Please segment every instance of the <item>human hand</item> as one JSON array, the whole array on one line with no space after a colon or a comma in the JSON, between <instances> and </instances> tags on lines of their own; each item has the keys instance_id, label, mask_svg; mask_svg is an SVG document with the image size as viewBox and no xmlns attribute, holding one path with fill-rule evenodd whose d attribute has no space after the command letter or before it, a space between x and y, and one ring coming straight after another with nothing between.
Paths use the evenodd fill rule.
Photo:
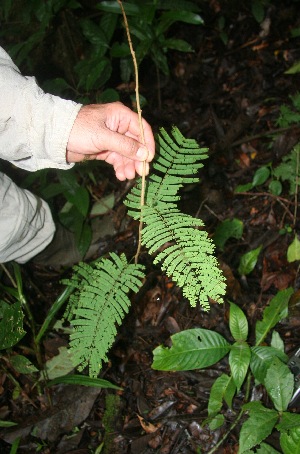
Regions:
<instances>
[{"instance_id":1,"label":"human hand","mask_svg":"<svg viewBox=\"0 0 300 454\"><path fill-rule=\"evenodd\" d=\"M143 145L139 125L138 114L119 102L115 102L101 105L96 104L88 105L81 108L77 116L70 134L67 146L66 158L69 163L80 162L87 159L93 159L104 160L113 166L117 177L121 181L134 178L136 173L142 176L143 166L143 161L145 161L146 175L149 171L149 163L153 159L155 152L155 144L153 134L150 126L143 118L144 137L146 146Z\"/></svg>"}]
</instances>

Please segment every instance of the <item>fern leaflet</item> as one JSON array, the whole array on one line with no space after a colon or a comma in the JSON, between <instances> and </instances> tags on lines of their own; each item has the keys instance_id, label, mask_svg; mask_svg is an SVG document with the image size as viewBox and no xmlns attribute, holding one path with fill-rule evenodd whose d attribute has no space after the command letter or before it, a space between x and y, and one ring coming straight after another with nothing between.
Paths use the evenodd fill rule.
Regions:
<instances>
[{"instance_id":1,"label":"fern leaflet","mask_svg":"<svg viewBox=\"0 0 300 454\"><path fill-rule=\"evenodd\" d=\"M120 257L111 252L109 260L105 258L96 263L94 268L87 264L81 263L74 267L75 275L65 284L77 287L76 292L70 297L68 306L65 315L75 329L70 336L70 348L74 363L81 372L88 365L90 377L96 377L101 369L102 361L107 361L106 354L113 343L117 333L116 324L120 325L130 306L130 300L127 295L130 290L137 292L142 283L141 281L144 276L142 265L128 264L124 253Z\"/></svg>"}]
</instances>

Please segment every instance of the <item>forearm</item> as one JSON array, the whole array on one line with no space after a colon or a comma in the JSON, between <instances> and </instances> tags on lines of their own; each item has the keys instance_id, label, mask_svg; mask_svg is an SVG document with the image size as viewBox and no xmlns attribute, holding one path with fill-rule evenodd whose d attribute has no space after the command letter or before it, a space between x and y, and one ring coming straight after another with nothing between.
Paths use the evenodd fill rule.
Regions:
<instances>
[{"instance_id":1,"label":"forearm","mask_svg":"<svg viewBox=\"0 0 300 454\"><path fill-rule=\"evenodd\" d=\"M38 86L34 78L22 76L7 54L0 47L0 91L1 95L0 118L0 157L13 163L18 166L28 170L37 170L43 168L57 168L66 169L70 167L66 160L66 149L71 129L82 105L44 93Z\"/></svg>"}]
</instances>

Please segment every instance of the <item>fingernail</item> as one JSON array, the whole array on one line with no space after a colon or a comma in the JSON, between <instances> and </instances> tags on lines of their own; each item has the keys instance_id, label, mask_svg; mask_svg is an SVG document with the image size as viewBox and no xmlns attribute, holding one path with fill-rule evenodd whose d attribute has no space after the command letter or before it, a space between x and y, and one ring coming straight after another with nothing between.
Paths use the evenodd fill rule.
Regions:
<instances>
[{"instance_id":1,"label":"fingernail","mask_svg":"<svg viewBox=\"0 0 300 454\"><path fill-rule=\"evenodd\" d=\"M136 154L137 158L141 159L142 160L146 160L148 156L148 152L146 148L142 147L140 147L137 152Z\"/></svg>"}]
</instances>

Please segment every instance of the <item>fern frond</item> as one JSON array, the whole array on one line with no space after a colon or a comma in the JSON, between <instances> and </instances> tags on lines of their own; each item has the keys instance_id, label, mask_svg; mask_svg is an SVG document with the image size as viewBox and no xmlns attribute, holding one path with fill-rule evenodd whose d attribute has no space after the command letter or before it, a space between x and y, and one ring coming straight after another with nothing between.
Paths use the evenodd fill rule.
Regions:
<instances>
[{"instance_id":1,"label":"fern frond","mask_svg":"<svg viewBox=\"0 0 300 454\"><path fill-rule=\"evenodd\" d=\"M207 158L207 148L200 148L195 139L188 139L183 136L177 127L173 127L170 136L163 127L160 129L160 133L157 137L157 145L158 151L153 165L154 171L147 179L145 195L145 205L153 207L160 205L173 203L176 208L175 202L179 200L178 191L184 184L188 184L199 181L199 178L194 176L203 165L201 161ZM140 216L140 201L141 183L140 181L127 197L125 203L129 209L128 214L137 220Z\"/></svg>"},{"instance_id":2,"label":"fern frond","mask_svg":"<svg viewBox=\"0 0 300 454\"><path fill-rule=\"evenodd\" d=\"M136 219L140 218L141 212L143 217L142 243L148 250L150 254L156 254L155 263L161 262L163 270L182 288L184 296L189 299L191 305L195 306L198 300L205 310L209 310L209 299L222 303L222 297L225 293L225 280L218 266L217 260L214 256L214 245L204 230L199 230L205 226L200 219L196 219L179 211L176 203L180 198L178 191L184 184L200 181L195 175L203 165L201 161L207 157L207 149L200 148L195 140L185 138L175 126L170 137L164 129L161 129L157 139L158 151L153 165L154 171L148 178L145 197L145 205L141 210L140 203L141 185L137 185L128 196L125 203L129 208L129 214ZM160 247L165 249L159 251Z\"/></svg>"},{"instance_id":3,"label":"fern frond","mask_svg":"<svg viewBox=\"0 0 300 454\"><path fill-rule=\"evenodd\" d=\"M70 299L66 314L74 328L74 332L70 336L70 348L73 360L80 371L89 366L89 375L93 377L97 376L102 366L102 361L107 361L107 353L114 341L117 333L116 324L120 325L130 306L130 300L127 295L130 290L137 292L141 285L141 281L144 276L141 265L128 264L124 253L119 257L112 252L109 259L103 259L95 264L94 268L87 264L82 263L75 267L75 274L68 284L77 287L76 292Z\"/></svg>"},{"instance_id":4,"label":"fern frond","mask_svg":"<svg viewBox=\"0 0 300 454\"><path fill-rule=\"evenodd\" d=\"M196 219L191 216L182 213L176 208L171 209L158 207L152 208L145 206L143 209L143 218L145 226L142 231L142 243L149 249L149 253L154 253L163 246L170 242L163 250L158 252L153 263L162 263L161 268L182 288L184 296L189 299L192 306L196 306L198 300L205 310L209 310L209 299L221 302L226 289L225 280L218 266L218 263L214 255L215 246L208 236L206 231L197 229L203 227L203 223L200 219Z\"/></svg>"}]
</instances>

